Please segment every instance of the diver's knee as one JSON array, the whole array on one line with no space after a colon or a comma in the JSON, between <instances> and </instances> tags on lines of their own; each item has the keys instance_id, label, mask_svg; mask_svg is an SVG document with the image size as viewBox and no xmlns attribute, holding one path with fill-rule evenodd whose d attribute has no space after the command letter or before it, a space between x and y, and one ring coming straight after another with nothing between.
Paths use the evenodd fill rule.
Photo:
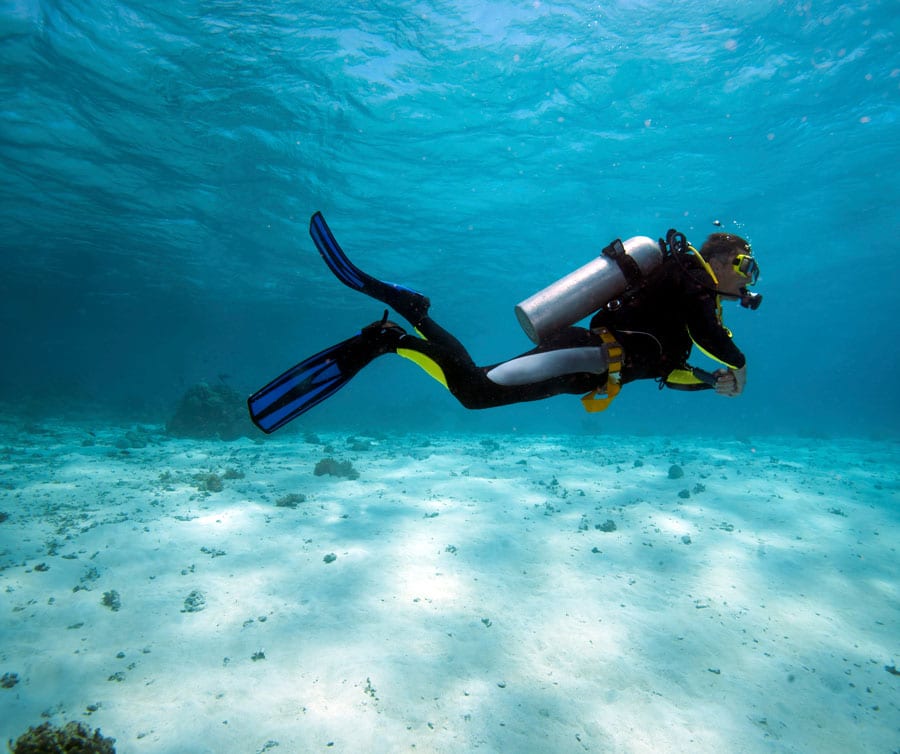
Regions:
<instances>
[{"instance_id":1,"label":"diver's knee","mask_svg":"<svg viewBox=\"0 0 900 754\"><path fill-rule=\"evenodd\" d=\"M480 391L467 387L460 389L449 388L451 393L464 408L471 410L477 410L487 408L497 404L490 402Z\"/></svg>"}]
</instances>

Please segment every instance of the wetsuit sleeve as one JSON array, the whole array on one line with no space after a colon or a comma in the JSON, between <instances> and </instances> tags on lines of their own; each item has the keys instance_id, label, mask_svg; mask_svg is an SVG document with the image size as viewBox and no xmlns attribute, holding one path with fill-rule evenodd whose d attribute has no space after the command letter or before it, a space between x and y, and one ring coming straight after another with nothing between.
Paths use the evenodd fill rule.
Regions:
<instances>
[{"instance_id":1,"label":"wetsuit sleeve","mask_svg":"<svg viewBox=\"0 0 900 754\"><path fill-rule=\"evenodd\" d=\"M715 294L704 292L689 297L686 306L688 331L693 342L703 351L715 359L736 370L746 365L746 358L733 342L729 331L722 322L720 311Z\"/></svg>"}]
</instances>

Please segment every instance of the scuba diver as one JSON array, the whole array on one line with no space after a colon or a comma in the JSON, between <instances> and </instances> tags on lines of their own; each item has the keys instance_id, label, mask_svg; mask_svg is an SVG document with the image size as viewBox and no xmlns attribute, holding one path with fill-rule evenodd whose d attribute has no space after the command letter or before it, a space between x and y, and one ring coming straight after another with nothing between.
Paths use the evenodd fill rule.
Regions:
<instances>
[{"instance_id":1,"label":"scuba diver","mask_svg":"<svg viewBox=\"0 0 900 754\"><path fill-rule=\"evenodd\" d=\"M612 242L599 257L520 303L515 309L518 321L537 347L519 356L491 366L477 366L463 345L429 316L430 299L414 290L374 278L354 265L340 247L319 211L311 217L310 234L325 263L342 283L387 305L413 326L414 334L388 319L388 313L350 338L304 360L253 394L247 401L252 421L269 434L328 398L375 358L391 352L411 360L450 390L465 408L480 409L568 394L584 394L581 399L587 412L603 411L628 381L654 379L662 386L685 390L714 389L723 396L739 396L746 383L746 360L722 322L721 300L738 300L745 309L757 310L763 297L747 290L757 282L759 268L748 242L735 234L712 233L697 251L680 232L670 229L664 241L642 236ZM686 364L693 345L725 366L712 374ZM589 328L573 326L592 313Z\"/></svg>"}]
</instances>

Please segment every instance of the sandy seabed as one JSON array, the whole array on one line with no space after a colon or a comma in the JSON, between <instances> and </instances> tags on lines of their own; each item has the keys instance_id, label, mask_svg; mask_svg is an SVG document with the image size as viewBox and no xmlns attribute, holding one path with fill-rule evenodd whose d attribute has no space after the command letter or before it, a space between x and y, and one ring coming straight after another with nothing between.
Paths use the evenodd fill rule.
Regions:
<instances>
[{"instance_id":1,"label":"sandy seabed","mask_svg":"<svg viewBox=\"0 0 900 754\"><path fill-rule=\"evenodd\" d=\"M170 439L156 426L91 428L62 423L0 425L0 674L0 737L13 740L33 725L79 720L115 739L117 752L252 754L264 752L775 752L897 752L900 748L900 595L897 549L900 526L900 446L896 442L785 437L742 439L554 436L294 434L226 443ZM348 472L347 461L358 479L315 471Z\"/></svg>"}]
</instances>

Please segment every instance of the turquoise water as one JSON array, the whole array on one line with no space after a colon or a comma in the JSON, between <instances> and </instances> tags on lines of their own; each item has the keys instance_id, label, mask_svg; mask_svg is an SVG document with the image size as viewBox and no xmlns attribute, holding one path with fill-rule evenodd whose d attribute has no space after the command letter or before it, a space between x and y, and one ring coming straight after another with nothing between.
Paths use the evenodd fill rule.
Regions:
<instances>
[{"instance_id":1,"label":"turquoise water","mask_svg":"<svg viewBox=\"0 0 900 754\"><path fill-rule=\"evenodd\" d=\"M751 364L748 391L739 401L658 391L653 383L630 384L609 414L588 418L574 397L480 413L468 412L406 362L384 358L306 421L306 425L614 432L780 432L882 435L898 425L897 268L900 60L896 3L691 2L347 3L325 10L322 3L6 1L0 13L2 104L0 108L0 261L1 401L32 412L103 411L116 416L163 420L188 385L222 376L243 393L251 391L294 362L380 316L379 305L338 285L321 263L305 231L310 213L321 209L353 258L370 271L428 292L435 317L459 335L481 363L496 362L530 347L511 314L514 303L597 254L610 239L680 228L697 244L720 223L749 237L761 262L764 305L756 314L730 306L725 317Z\"/></svg>"},{"instance_id":2,"label":"turquoise water","mask_svg":"<svg viewBox=\"0 0 900 754\"><path fill-rule=\"evenodd\" d=\"M0 594L0 742L34 725L79 720L117 739L119 752L524 752L779 752L894 751L898 734L898 423L900 15L896 1L634 0L611 2L317 2L0 0ZM459 336L479 363L495 363L532 347L513 316L514 304L592 258L612 239L682 230L697 245L719 226L750 238L762 269L758 312L725 304L725 319L750 363L747 390L737 401L629 383L607 413L588 416L575 395L486 411L468 411L405 359L379 358L335 397L265 442L243 413L243 398L296 362L380 318L381 305L340 285L321 262L306 229L318 209L360 267L429 294L435 319ZM233 387L244 438L174 437L170 420L182 396L200 382Z\"/></svg>"}]
</instances>

